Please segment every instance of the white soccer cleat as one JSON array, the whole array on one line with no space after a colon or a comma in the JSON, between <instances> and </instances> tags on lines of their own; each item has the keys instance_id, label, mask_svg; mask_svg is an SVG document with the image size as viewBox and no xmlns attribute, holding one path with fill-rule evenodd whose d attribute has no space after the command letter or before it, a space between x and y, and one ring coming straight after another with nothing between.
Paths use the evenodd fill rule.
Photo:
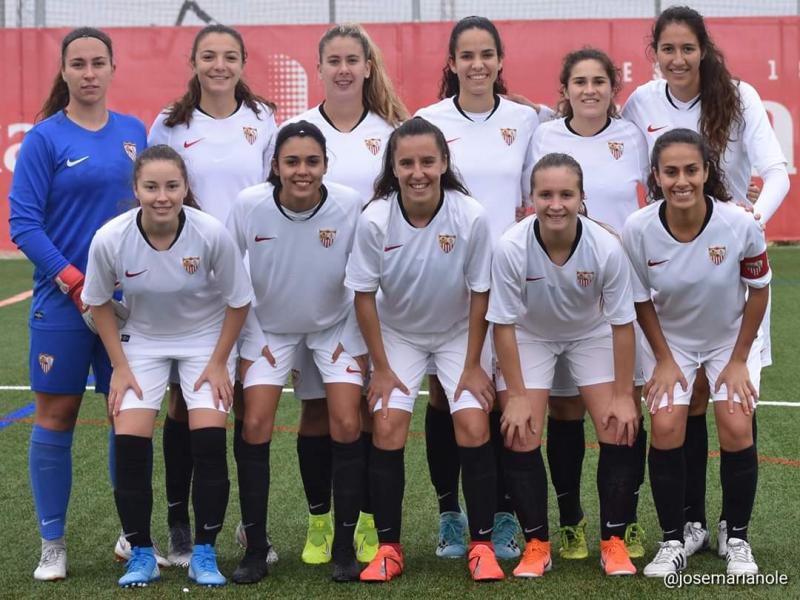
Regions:
<instances>
[{"instance_id":1,"label":"white soccer cleat","mask_svg":"<svg viewBox=\"0 0 800 600\"><path fill-rule=\"evenodd\" d=\"M687 558L698 552L709 549L709 541L710 537L708 529L702 527L701 522L686 522L684 526L684 545L685 553Z\"/></svg>"},{"instance_id":2,"label":"white soccer cleat","mask_svg":"<svg viewBox=\"0 0 800 600\"><path fill-rule=\"evenodd\" d=\"M726 558L728 575L756 575L759 571L758 567L753 557L751 548L748 541L737 538L729 538L727 541L727 551Z\"/></svg>"},{"instance_id":3,"label":"white soccer cleat","mask_svg":"<svg viewBox=\"0 0 800 600\"><path fill-rule=\"evenodd\" d=\"M114 556L116 561L121 562L130 560L132 551L131 546L125 535L124 531L121 531L114 548ZM162 554L155 539L151 537L154 552L157 564L161 568L165 568L171 566L172 563Z\"/></svg>"},{"instance_id":4,"label":"white soccer cleat","mask_svg":"<svg viewBox=\"0 0 800 600\"><path fill-rule=\"evenodd\" d=\"M719 557L723 558L727 558L727 539L728 541L727 523L725 520L721 520L718 524L717 539L717 553Z\"/></svg>"},{"instance_id":5,"label":"white soccer cleat","mask_svg":"<svg viewBox=\"0 0 800 600\"><path fill-rule=\"evenodd\" d=\"M42 544L41 557L38 565L33 574L34 578L39 581L53 581L62 580L66 578L68 566L65 541L63 537L56 540L46 540L42 539Z\"/></svg>"},{"instance_id":6,"label":"white soccer cleat","mask_svg":"<svg viewBox=\"0 0 800 600\"><path fill-rule=\"evenodd\" d=\"M193 548L191 531L189 525L182 523L169 528L169 542L167 559L171 565L184 568L188 568L192 553Z\"/></svg>"},{"instance_id":7,"label":"white soccer cleat","mask_svg":"<svg viewBox=\"0 0 800 600\"><path fill-rule=\"evenodd\" d=\"M271 567L278 562L279 557L272 543L268 531L266 537L267 537L268 551L266 561L267 565ZM241 548L246 549L247 547L247 539L245 530L242 522L240 521L237 525L235 532L235 538L236 542Z\"/></svg>"},{"instance_id":8,"label":"white soccer cleat","mask_svg":"<svg viewBox=\"0 0 800 600\"><path fill-rule=\"evenodd\" d=\"M670 540L665 542L659 542L659 549L653 560L644 568L643 573L646 577L665 577L670 574L677 573L685 569L687 563L685 550L683 545L680 541L674 540Z\"/></svg>"}]
</instances>

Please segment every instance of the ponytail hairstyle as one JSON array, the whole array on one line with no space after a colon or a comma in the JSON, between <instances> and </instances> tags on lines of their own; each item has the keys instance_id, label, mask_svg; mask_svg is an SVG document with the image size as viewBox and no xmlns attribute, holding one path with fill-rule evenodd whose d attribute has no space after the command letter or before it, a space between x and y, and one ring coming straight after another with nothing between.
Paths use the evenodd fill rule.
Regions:
<instances>
[{"instance_id":1,"label":"ponytail hairstyle","mask_svg":"<svg viewBox=\"0 0 800 600\"><path fill-rule=\"evenodd\" d=\"M48 96L36 117L36 121L48 118L62 110L68 105L70 97L68 87L62 76L62 72L66 65L65 60L68 46L75 40L85 38L94 38L102 42L107 48L109 60L113 65L113 48L110 36L99 29L88 27L82 27L73 30L64 37L61 44L61 67L55 77Z\"/></svg>"},{"instance_id":2,"label":"ponytail hairstyle","mask_svg":"<svg viewBox=\"0 0 800 600\"><path fill-rule=\"evenodd\" d=\"M134 163L133 174L134 187L135 187L142 168L146 163L157 161L166 161L174 163L178 168L187 186L187 193L183 201L183 205L200 210L200 208L189 185L188 172L184 161L180 155L170 146L163 144L159 144L154 146L150 146L138 155Z\"/></svg>"},{"instance_id":3,"label":"ponytail hairstyle","mask_svg":"<svg viewBox=\"0 0 800 600\"><path fill-rule=\"evenodd\" d=\"M448 47L448 58L442 70L442 77L438 97L442 99L458 95L460 88L457 74L452 72L449 61L455 61L458 39L463 32L472 29L478 29L488 32L493 38L498 57L501 61L505 57L504 49L499 32L494 24L489 19L479 16L468 16L457 22L451 32ZM507 94L507 89L502 77L502 68L498 73L493 87L494 95Z\"/></svg>"},{"instance_id":4,"label":"ponytail hairstyle","mask_svg":"<svg viewBox=\"0 0 800 600\"><path fill-rule=\"evenodd\" d=\"M705 167L708 171L708 177L703 188L704 195L712 197L723 202L731 201L731 197L727 190L724 173L719 165L719 156L707 141L696 132L686 128L676 128L660 136L656 141L653 148L651 158L651 171L647 180L648 194L654 201L664 198L663 191L656 181L654 172L660 169L660 156L664 149L675 144L687 144L695 147L700 153Z\"/></svg>"},{"instance_id":5,"label":"ponytail hairstyle","mask_svg":"<svg viewBox=\"0 0 800 600\"><path fill-rule=\"evenodd\" d=\"M601 50L587 46L581 49L569 53L564 57L562 69L559 76L561 87L561 96L556 108L558 115L570 119L575 115L569 100L566 96L566 92L573 68L579 63L589 59L600 63L608 78L611 89L611 99L607 113L609 118L615 118L619 116L615 100L622 86L620 72L609 56Z\"/></svg>"},{"instance_id":6,"label":"ponytail hairstyle","mask_svg":"<svg viewBox=\"0 0 800 600\"><path fill-rule=\"evenodd\" d=\"M282 184L280 178L274 166L278 164L279 154L282 147L290 138L297 137L309 137L315 140L319 145L321 149L324 163L327 167L328 162L326 140L323 133L316 125L304 120L301 120L296 122L287 124L280 129L276 137L274 153L271 158L269 174L267 178L267 182L273 185L277 190L281 190Z\"/></svg>"},{"instance_id":7,"label":"ponytail hairstyle","mask_svg":"<svg viewBox=\"0 0 800 600\"><path fill-rule=\"evenodd\" d=\"M386 68L380 49L376 46L367 33L358 23L345 23L333 26L320 39L318 47L319 63L322 64L324 51L328 43L337 37L347 37L355 40L361 45L365 59L371 64L370 74L363 83L362 99L365 109L376 114L393 127L397 127L400 123L409 117L408 111L396 93Z\"/></svg>"},{"instance_id":8,"label":"ponytail hairstyle","mask_svg":"<svg viewBox=\"0 0 800 600\"><path fill-rule=\"evenodd\" d=\"M187 85L187 92L166 110L167 116L163 124L168 127L174 127L181 124L190 125L193 111L199 106L202 95L202 90L197 75L193 74ZM225 34L230 36L238 43L243 66L246 62L247 54L242 35L234 28L219 24L212 24L201 29L194 38L190 61L194 68L196 61L199 43L207 36L211 34ZM255 94L241 77L234 87L234 95L237 103L243 103L249 108L260 118L261 105L266 105L274 113L277 108L275 104Z\"/></svg>"},{"instance_id":9,"label":"ponytail hairstyle","mask_svg":"<svg viewBox=\"0 0 800 600\"><path fill-rule=\"evenodd\" d=\"M650 48L653 53L657 52L659 39L666 26L673 23L683 24L691 30L697 38L702 55L699 68L701 113L699 131L716 154L722 156L732 136L743 123L743 107L739 91L726 65L722 52L716 47L707 30L702 15L688 6L672 6L663 11L656 20L652 28Z\"/></svg>"},{"instance_id":10,"label":"ponytail hairstyle","mask_svg":"<svg viewBox=\"0 0 800 600\"><path fill-rule=\"evenodd\" d=\"M446 171L441 175L440 182L442 190L454 190L469 196L469 191L461 180L453 166L449 148L444 135L438 127L421 117L415 117L406 121L391 134L384 156L382 170L374 185L374 193L371 201L387 197L394 193L398 193L400 189L399 182L394 172L394 160L398 141L403 137L430 135L434 138L436 145L447 165Z\"/></svg>"}]
</instances>

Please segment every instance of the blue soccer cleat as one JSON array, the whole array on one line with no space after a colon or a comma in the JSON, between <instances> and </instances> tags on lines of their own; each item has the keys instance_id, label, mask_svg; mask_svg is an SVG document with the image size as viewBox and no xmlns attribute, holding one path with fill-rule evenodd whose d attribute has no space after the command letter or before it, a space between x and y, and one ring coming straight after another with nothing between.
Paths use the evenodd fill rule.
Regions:
<instances>
[{"instance_id":1,"label":"blue soccer cleat","mask_svg":"<svg viewBox=\"0 0 800 600\"><path fill-rule=\"evenodd\" d=\"M216 554L213 546L209 544L201 545L196 544L193 548L192 556L190 561L188 575L190 580L200 585L212 587L221 586L226 584L226 578L222 575L217 566L216 558Z\"/></svg>"},{"instance_id":2,"label":"blue soccer cleat","mask_svg":"<svg viewBox=\"0 0 800 600\"><path fill-rule=\"evenodd\" d=\"M150 583L160 580L160 574L153 547L140 547L136 546L131 548L131 555L126 564L126 572L118 581L119 587L145 587Z\"/></svg>"}]
</instances>

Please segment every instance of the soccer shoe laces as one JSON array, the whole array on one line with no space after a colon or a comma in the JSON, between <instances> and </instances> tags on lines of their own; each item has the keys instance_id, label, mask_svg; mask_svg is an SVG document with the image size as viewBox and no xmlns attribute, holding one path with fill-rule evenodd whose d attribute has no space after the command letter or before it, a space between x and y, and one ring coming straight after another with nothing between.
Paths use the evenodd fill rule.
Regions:
<instances>
[{"instance_id":1,"label":"soccer shoe laces","mask_svg":"<svg viewBox=\"0 0 800 600\"><path fill-rule=\"evenodd\" d=\"M517 532L517 525L513 516L504 514L498 517L494 527L493 544L505 546L512 542Z\"/></svg>"},{"instance_id":2,"label":"soccer shoe laces","mask_svg":"<svg viewBox=\"0 0 800 600\"><path fill-rule=\"evenodd\" d=\"M744 541L738 542L729 540L728 545L728 557L729 561L750 563L754 561L749 543Z\"/></svg>"},{"instance_id":3,"label":"soccer shoe laces","mask_svg":"<svg viewBox=\"0 0 800 600\"><path fill-rule=\"evenodd\" d=\"M609 556L609 562L612 560L620 560L620 561L628 559L628 553L624 543L620 538L613 536L608 541L604 542L605 550Z\"/></svg>"},{"instance_id":4,"label":"soccer shoe laces","mask_svg":"<svg viewBox=\"0 0 800 600\"><path fill-rule=\"evenodd\" d=\"M439 537L441 541L447 544L451 544L455 542L460 542L463 535L462 527L457 518L447 518L445 519L441 519L439 533Z\"/></svg>"},{"instance_id":5,"label":"soccer shoe laces","mask_svg":"<svg viewBox=\"0 0 800 600\"><path fill-rule=\"evenodd\" d=\"M61 558L66 551L65 547L62 545L48 545L43 549L39 565L42 567L49 567L56 566L61 560Z\"/></svg>"},{"instance_id":6,"label":"soccer shoe laces","mask_svg":"<svg viewBox=\"0 0 800 600\"><path fill-rule=\"evenodd\" d=\"M216 555L212 552L206 551L196 554L194 561L194 565L201 575L206 573L215 574L219 572L216 561Z\"/></svg>"},{"instance_id":7,"label":"soccer shoe laces","mask_svg":"<svg viewBox=\"0 0 800 600\"><path fill-rule=\"evenodd\" d=\"M651 562L651 564L665 564L673 566L675 558L681 547L679 543L659 542L659 549L656 555Z\"/></svg>"},{"instance_id":8,"label":"soccer shoe laces","mask_svg":"<svg viewBox=\"0 0 800 600\"><path fill-rule=\"evenodd\" d=\"M128 571L145 572L152 568L151 560L154 560L154 556L142 551L142 549L138 547L133 547L132 550L131 556L128 560L126 566Z\"/></svg>"},{"instance_id":9,"label":"soccer shoe laces","mask_svg":"<svg viewBox=\"0 0 800 600\"><path fill-rule=\"evenodd\" d=\"M561 542L562 546L571 547L577 540L579 535L577 526L562 526L560 529L561 538Z\"/></svg>"},{"instance_id":10,"label":"soccer shoe laces","mask_svg":"<svg viewBox=\"0 0 800 600\"><path fill-rule=\"evenodd\" d=\"M643 543L644 531L642 527L637 523L631 523L626 529L624 536L624 544L629 545L636 543Z\"/></svg>"}]
</instances>

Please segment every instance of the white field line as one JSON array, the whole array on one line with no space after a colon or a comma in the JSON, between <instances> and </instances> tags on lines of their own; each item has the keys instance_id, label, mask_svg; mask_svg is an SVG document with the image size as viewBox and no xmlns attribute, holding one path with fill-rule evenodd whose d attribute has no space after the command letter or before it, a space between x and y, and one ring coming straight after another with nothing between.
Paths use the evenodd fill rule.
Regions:
<instances>
[{"instance_id":1,"label":"white field line","mask_svg":"<svg viewBox=\"0 0 800 600\"><path fill-rule=\"evenodd\" d=\"M18 303L24 301L32 296L33 290L29 290L20 293L0 301L0 308Z\"/></svg>"}]
</instances>

